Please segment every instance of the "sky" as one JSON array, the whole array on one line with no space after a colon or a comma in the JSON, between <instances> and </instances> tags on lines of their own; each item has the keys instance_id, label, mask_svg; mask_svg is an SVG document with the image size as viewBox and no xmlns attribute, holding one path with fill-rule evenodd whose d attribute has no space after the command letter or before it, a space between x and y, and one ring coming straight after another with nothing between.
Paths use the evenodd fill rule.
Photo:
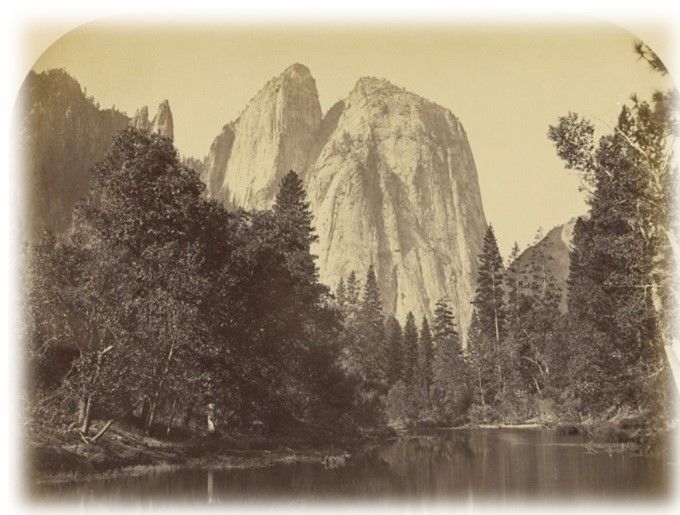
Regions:
<instances>
[{"instance_id":1,"label":"sky","mask_svg":"<svg viewBox=\"0 0 680 515\"><path fill-rule=\"evenodd\" d=\"M113 106L131 115L141 106L148 105L152 116L159 102L168 98L174 117L175 142L181 154L203 158L223 125L236 118L260 87L295 61L307 65L315 78L323 112L349 93L359 76L381 77L450 109L459 118L466 131L476 161L485 216L494 227L501 251L506 257L515 241L523 248L532 242L539 226L545 231L587 211L577 175L565 169L546 136L549 125L571 110L592 119L600 133L615 125L618 112L633 92L646 99L654 89L668 87L668 83L635 58L632 47L635 35L610 24L509 26L439 25L422 26L320 25L281 26L271 25L120 25L97 23L80 26L54 42L33 65L34 71L65 67L103 107ZM44 45L37 28L31 34Z\"/></svg>"}]
</instances>

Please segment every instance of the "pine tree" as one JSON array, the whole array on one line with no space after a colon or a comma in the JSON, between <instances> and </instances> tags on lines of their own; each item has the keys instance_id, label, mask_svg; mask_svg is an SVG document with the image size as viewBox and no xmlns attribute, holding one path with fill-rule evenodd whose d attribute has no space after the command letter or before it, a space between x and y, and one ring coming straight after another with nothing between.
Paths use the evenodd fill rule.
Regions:
<instances>
[{"instance_id":1,"label":"pine tree","mask_svg":"<svg viewBox=\"0 0 680 515\"><path fill-rule=\"evenodd\" d=\"M295 172L291 170L282 178L273 208L273 213L280 231L281 238L285 246L284 253L287 267L294 279L294 287L301 303L312 304L318 302L321 296L328 292L327 288L320 284L318 280L318 272L313 256L310 252L310 245L319 239L312 226L312 217L301 180Z\"/></svg>"},{"instance_id":2,"label":"pine tree","mask_svg":"<svg viewBox=\"0 0 680 515\"><path fill-rule=\"evenodd\" d=\"M508 301L507 306L508 323L512 325L519 323L519 310L520 282L522 271L517 260L521 252L517 242L515 242L508 258L508 267L506 275L506 285Z\"/></svg>"},{"instance_id":3,"label":"pine tree","mask_svg":"<svg viewBox=\"0 0 680 515\"><path fill-rule=\"evenodd\" d=\"M492 226L489 225L483 241L482 253L480 254L477 278L477 286L474 301L474 316L477 320L481 331L494 337L498 344L504 335L505 323L505 312L503 298L503 290L504 272L503 265Z\"/></svg>"},{"instance_id":4,"label":"pine tree","mask_svg":"<svg viewBox=\"0 0 680 515\"><path fill-rule=\"evenodd\" d=\"M383 319L382 308L382 303L375 273L373 265L370 265L367 272L362 303L362 315L367 324L368 329L373 331L375 335L382 334Z\"/></svg>"},{"instance_id":5,"label":"pine tree","mask_svg":"<svg viewBox=\"0 0 680 515\"><path fill-rule=\"evenodd\" d=\"M385 328L386 339L389 355L388 354L389 366L388 380L390 385L394 384L401 376L404 363L403 354L403 338L401 326L398 321L393 315L386 319Z\"/></svg>"},{"instance_id":6,"label":"pine tree","mask_svg":"<svg viewBox=\"0 0 680 515\"><path fill-rule=\"evenodd\" d=\"M496 411L492 416L497 416L500 404L505 397L505 384L503 378L503 351L501 344L506 335L506 326L503 285L504 279L503 265L492 226L489 225L483 241L483 247L479 259L477 282L472 320L468 333L468 346L470 350L472 371L474 378L475 401L485 409L482 418L487 419L490 415L489 410L491 405L495 405Z\"/></svg>"},{"instance_id":7,"label":"pine tree","mask_svg":"<svg viewBox=\"0 0 680 515\"><path fill-rule=\"evenodd\" d=\"M346 299L348 307L353 309L358 307L360 302L360 286L354 270L352 270L349 275L346 282Z\"/></svg>"},{"instance_id":8,"label":"pine tree","mask_svg":"<svg viewBox=\"0 0 680 515\"><path fill-rule=\"evenodd\" d=\"M407 315L404 330L403 340L404 344L403 352L404 360L404 364L402 372L402 379L406 385L412 386L414 383L414 378L417 373L418 361L418 332L413 313L409 311Z\"/></svg>"},{"instance_id":9,"label":"pine tree","mask_svg":"<svg viewBox=\"0 0 680 515\"><path fill-rule=\"evenodd\" d=\"M318 237L315 233L312 224L312 216L301 179L294 171L290 170L281 180L273 208L274 213L284 231L291 246L308 253L310 246L313 242L318 241Z\"/></svg>"},{"instance_id":10,"label":"pine tree","mask_svg":"<svg viewBox=\"0 0 680 515\"><path fill-rule=\"evenodd\" d=\"M428 321L426 316L423 316L419 341L419 364L420 372L428 392L432 383L433 347L433 340Z\"/></svg>"},{"instance_id":11,"label":"pine tree","mask_svg":"<svg viewBox=\"0 0 680 515\"><path fill-rule=\"evenodd\" d=\"M430 396L437 418L443 421L449 421L464 408L463 403L466 387L466 375L461 355L460 338L456 328L454 315L445 300L441 299L436 304L434 316L433 336L434 352L432 364L432 384L430 390Z\"/></svg>"},{"instance_id":12,"label":"pine tree","mask_svg":"<svg viewBox=\"0 0 680 515\"><path fill-rule=\"evenodd\" d=\"M452 311L445 299L441 299L436 302L434 316L433 337L435 346L439 345L440 342L459 342L458 335L455 324L455 318ZM459 347L456 352L460 352Z\"/></svg>"},{"instance_id":13,"label":"pine tree","mask_svg":"<svg viewBox=\"0 0 680 515\"><path fill-rule=\"evenodd\" d=\"M386 387L387 375L387 364L385 348L384 322L380 294L373 265L369 265L367 272L360 314L360 336L361 346L360 355L364 357L365 380L373 387L380 390Z\"/></svg>"},{"instance_id":14,"label":"pine tree","mask_svg":"<svg viewBox=\"0 0 680 515\"><path fill-rule=\"evenodd\" d=\"M336 301L341 310L345 310L347 302L347 295L343 278L341 277L339 281L337 286L335 295Z\"/></svg>"},{"instance_id":15,"label":"pine tree","mask_svg":"<svg viewBox=\"0 0 680 515\"><path fill-rule=\"evenodd\" d=\"M597 416L613 405L646 414L639 418L655 430L667 406L666 367L663 347L672 335L673 273L673 249L678 246L673 219L669 215L677 188L673 187L678 169L673 147L677 133L676 91L654 92L650 102L641 101L633 95L630 105L623 106L615 129L596 142L594 124L572 112L562 117L556 125L550 127L548 135L567 167L581 173L584 189L588 190L589 217L576 223L569 282L569 327L575 348L573 366L583 375L575 392L579 403L579 410ZM662 74L666 73L665 66L643 42L636 42L635 50L654 70ZM587 354L590 359L584 361L578 357Z\"/></svg>"}]
</instances>

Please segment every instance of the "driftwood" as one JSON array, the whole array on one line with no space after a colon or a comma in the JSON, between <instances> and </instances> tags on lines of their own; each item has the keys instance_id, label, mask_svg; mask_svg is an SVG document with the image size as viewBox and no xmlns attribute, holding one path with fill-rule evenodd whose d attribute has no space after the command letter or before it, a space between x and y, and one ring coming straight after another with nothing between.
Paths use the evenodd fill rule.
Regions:
<instances>
[{"instance_id":1,"label":"driftwood","mask_svg":"<svg viewBox=\"0 0 680 515\"><path fill-rule=\"evenodd\" d=\"M96 435L90 439L90 443L95 443L109 428L113 422L113 419L110 419Z\"/></svg>"},{"instance_id":2,"label":"driftwood","mask_svg":"<svg viewBox=\"0 0 680 515\"><path fill-rule=\"evenodd\" d=\"M99 438L108 430L114 421L114 419L109 419L104 425L93 437L88 437L84 432L79 432L79 434L84 443L88 444L88 445L96 443Z\"/></svg>"}]
</instances>

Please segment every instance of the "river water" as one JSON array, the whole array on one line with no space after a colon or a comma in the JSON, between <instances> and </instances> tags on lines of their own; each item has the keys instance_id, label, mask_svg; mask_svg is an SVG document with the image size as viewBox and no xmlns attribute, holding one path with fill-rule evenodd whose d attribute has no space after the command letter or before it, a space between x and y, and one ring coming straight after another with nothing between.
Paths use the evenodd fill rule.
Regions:
<instances>
[{"instance_id":1,"label":"river water","mask_svg":"<svg viewBox=\"0 0 680 515\"><path fill-rule=\"evenodd\" d=\"M294 502L345 500L447 500L469 502L480 501L574 499L610 501L660 499L668 496L672 487L670 458L637 456L630 453L593 452L583 445L582 437L558 435L553 432L534 429L471 429L438 432L432 435L403 438L388 442L358 457L348 460L344 466L329 469L318 463L279 464L261 468L217 470L152 471L140 476L45 485L40 488L38 495L42 500L122 501L145 505L163 502L187 502L214 503L234 501L263 501L282 500Z\"/></svg>"}]
</instances>

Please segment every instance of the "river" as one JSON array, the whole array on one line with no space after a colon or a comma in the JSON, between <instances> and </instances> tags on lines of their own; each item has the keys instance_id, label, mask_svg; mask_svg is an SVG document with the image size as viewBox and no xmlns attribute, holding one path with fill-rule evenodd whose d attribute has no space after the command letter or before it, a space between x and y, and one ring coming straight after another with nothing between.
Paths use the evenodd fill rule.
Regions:
<instances>
[{"instance_id":1,"label":"river","mask_svg":"<svg viewBox=\"0 0 680 515\"><path fill-rule=\"evenodd\" d=\"M261 468L210 470L201 469L166 471L153 471L132 477L41 485L37 494L43 500L75 500L81 502L105 500L122 501L145 505L163 502L189 502L212 503L252 500L263 501L282 500L294 502L329 501L336 499L363 500L396 499L417 501L424 500L448 500L468 502L487 500L557 499L611 500L660 499L668 496L672 487L669 458L641 456L623 452L593 452L583 445L583 437L559 435L552 431L533 429L468 429L437 432L433 434L389 441L347 461L344 466L329 468L319 463L279 464Z\"/></svg>"}]
</instances>

